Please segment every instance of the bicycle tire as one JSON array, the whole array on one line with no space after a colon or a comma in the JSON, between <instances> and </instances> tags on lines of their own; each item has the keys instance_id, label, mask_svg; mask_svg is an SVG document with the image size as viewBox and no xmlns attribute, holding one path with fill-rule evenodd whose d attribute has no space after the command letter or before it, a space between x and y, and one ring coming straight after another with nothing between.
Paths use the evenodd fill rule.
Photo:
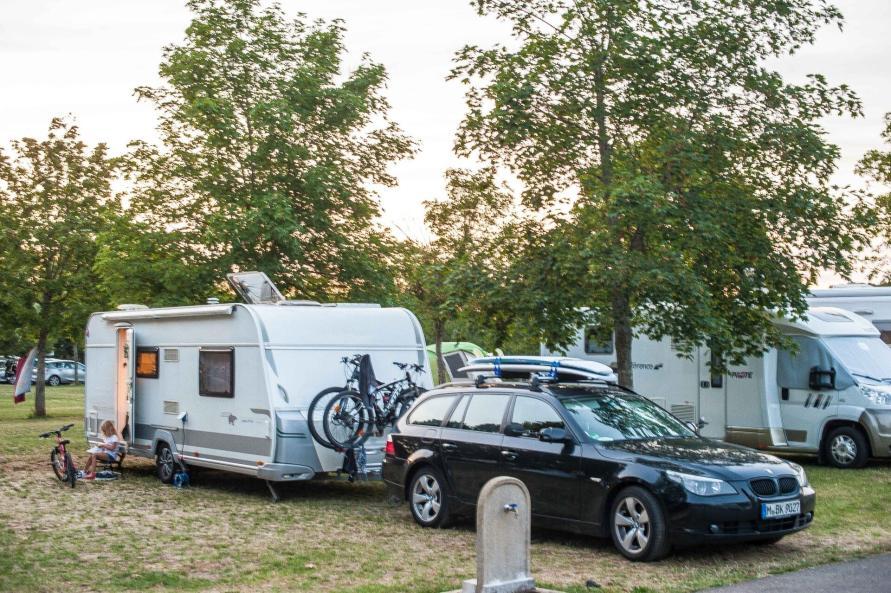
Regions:
<instances>
[{"instance_id":1,"label":"bicycle tire","mask_svg":"<svg viewBox=\"0 0 891 593\"><path fill-rule=\"evenodd\" d=\"M359 393L350 389L337 394L327 405L323 417L323 428L328 441L337 450L344 450L357 447L364 443L369 436L368 426L371 420L370 413L368 407Z\"/></svg>"},{"instance_id":2,"label":"bicycle tire","mask_svg":"<svg viewBox=\"0 0 891 593\"><path fill-rule=\"evenodd\" d=\"M330 400L325 397L335 395L344 391L344 387L330 387L321 391L313 398L307 411L307 422L310 433L317 443L326 448L335 449L335 446L330 443L324 435L324 430L323 423L325 410ZM317 428L316 423L322 428ZM317 419L315 415L319 415Z\"/></svg>"},{"instance_id":3,"label":"bicycle tire","mask_svg":"<svg viewBox=\"0 0 891 593\"><path fill-rule=\"evenodd\" d=\"M77 472L70 454L66 450L65 457L67 473L67 480L72 488L76 487L77 479Z\"/></svg>"},{"instance_id":4,"label":"bicycle tire","mask_svg":"<svg viewBox=\"0 0 891 593\"><path fill-rule=\"evenodd\" d=\"M58 449L54 448L51 453L50 459L53 470L57 478L64 483L68 478L67 470L64 466L65 462L65 458L61 457Z\"/></svg>"}]
</instances>

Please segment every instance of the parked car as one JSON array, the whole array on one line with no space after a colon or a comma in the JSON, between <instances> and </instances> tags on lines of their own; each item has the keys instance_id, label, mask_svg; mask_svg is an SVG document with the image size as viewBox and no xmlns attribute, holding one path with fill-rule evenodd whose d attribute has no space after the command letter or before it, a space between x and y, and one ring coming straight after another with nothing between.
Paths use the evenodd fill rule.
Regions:
<instances>
[{"instance_id":1,"label":"parked car","mask_svg":"<svg viewBox=\"0 0 891 593\"><path fill-rule=\"evenodd\" d=\"M19 358L13 357L5 360L2 367L0 367L0 382L15 383L16 364Z\"/></svg>"},{"instance_id":2,"label":"parked car","mask_svg":"<svg viewBox=\"0 0 891 593\"><path fill-rule=\"evenodd\" d=\"M49 359L45 361L45 381L47 385L56 386L63 384L73 383L75 380L75 364L77 367L77 382L84 382L86 378L86 368L83 363L67 360ZM37 375L36 363L32 376L32 381L36 381Z\"/></svg>"},{"instance_id":3,"label":"parked car","mask_svg":"<svg viewBox=\"0 0 891 593\"><path fill-rule=\"evenodd\" d=\"M748 448L708 439L652 401L609 382L479 382L475 384L443 386L420 397L388 438L382 475L392 495L408 502L414 520L423 527L442 527L457 515L473 514L480 488L494 476L505 475L521 479L530 491L534 525L611 538L620 552L630 560L651 561L665 556L672 546L750 540L769 544L811 525L816 497L801 466Z\"/></svg>"}]
</instances>

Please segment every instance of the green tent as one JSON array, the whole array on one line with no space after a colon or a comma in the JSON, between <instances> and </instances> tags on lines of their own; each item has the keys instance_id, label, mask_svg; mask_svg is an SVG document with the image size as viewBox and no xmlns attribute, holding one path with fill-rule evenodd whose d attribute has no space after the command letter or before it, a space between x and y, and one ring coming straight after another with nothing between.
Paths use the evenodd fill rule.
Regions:
<instances>
[{"instance_id":1,"label":"green tent","mask_svg":"<svg viewBox=\"0 0 891 593\"><path fill-rule=\"evenodd\" d=\"M462 373L456 376L456 371L467 363L471 359L489 355L486 351L476 344L468 342L442 342L441 347L442 355L447 364L446 373L450 380L457 378L465 378ZM438 381L438 362L436 359L436 348L435 344L431 344L426 347L431 375L434 383Z\"/></svg>"}]
</instances>

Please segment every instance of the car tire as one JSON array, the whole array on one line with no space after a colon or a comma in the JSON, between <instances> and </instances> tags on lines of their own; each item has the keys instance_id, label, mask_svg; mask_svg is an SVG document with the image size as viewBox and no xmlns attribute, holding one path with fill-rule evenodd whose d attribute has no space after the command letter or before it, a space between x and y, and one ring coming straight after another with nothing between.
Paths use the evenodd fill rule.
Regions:
<instances>
[{"instance_id":1,"label":"car tire","mask_svg":"<svg viewBox=\"0 0 891 593\"><path fill-rule=\"evenodd\" d=\"M671 547L668 535L667 523L661 505L656 497L644 488L637 486L631 486L620 491L613 501L610 511L609 527L614 544L621 554L633 561L654 561L665 557L669 552Z\"/></svg>"},{"instance_id":2,"label":"car tire","mask_svg":"<svg viewBox=\"0 0 891 593\"><path fill-rule=\"evenodd\" d=\"M449 523L450 515L448 492L447 486L441 472L429 465L425 465L413 474L408 488L408 500L411 513L413 518L418 525L428 528L444 527Z\"/></svg>"},{"instance_id":3,"label":"car tire","mask_svg":"<svg viewBox=\"0 0 891 593\"><path fill-rule=\"evenodd\" d=\"M61 383L61 378L56 375L51 375L47 380L47 384L51 386L59 386Z\"/></svg>"},{"instance_id":4,"label":"car tire","mask_svg":"<svg viewBox=\"0 0 891 593\"><path fill-rule=\"evenodd\" d=\"M862 431L852 426L842 426L833 430L826 436L823 446L823 457L831 466L842 469L862 468L869 460L869 445Z\"/></svg>"},{"instance_id":5,"label":"car tire","mask_svg":"<svg viewBox=\"0 0 891 593\"><path fill-rule=\"evenodd\" d=\"M161 482L165 484L172 484L176 473L176 463L174 455L170 447L166 443L162 443L158 448L156 459L156 467L157 475Z\"/></svg>"}]
</instances>

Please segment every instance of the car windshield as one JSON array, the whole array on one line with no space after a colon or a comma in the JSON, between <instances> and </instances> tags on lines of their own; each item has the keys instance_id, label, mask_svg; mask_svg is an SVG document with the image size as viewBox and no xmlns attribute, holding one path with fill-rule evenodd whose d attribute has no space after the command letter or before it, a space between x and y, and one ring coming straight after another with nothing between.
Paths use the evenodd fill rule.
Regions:
<instances>
[{"instance_id":1,"label":"car windshield","mask_svg":"<svg viewBox=\"0 0 891 593\"><path fill-rule=\"evenodd\" d=\"M682 422L657 405L643 397L621 391L599 389L601 390L575 390L575 393L557 395L563 406L571 413L582 430L591 438L598 441L614 441L636 439L691 437L696 435Z\"/></svg>"},{"instance_id":2,"label":"car windshield","mask_svg":"<svg viewBox=\"0 0 891 593\"><path fill-rule=\"evenodd\" d=\"M864 379L879 382L891 381L891 348L877 337L836 336L824 338L825 343L834 356L845 366L848 371L859 379Z\"/></svg>"}]
</instances>

